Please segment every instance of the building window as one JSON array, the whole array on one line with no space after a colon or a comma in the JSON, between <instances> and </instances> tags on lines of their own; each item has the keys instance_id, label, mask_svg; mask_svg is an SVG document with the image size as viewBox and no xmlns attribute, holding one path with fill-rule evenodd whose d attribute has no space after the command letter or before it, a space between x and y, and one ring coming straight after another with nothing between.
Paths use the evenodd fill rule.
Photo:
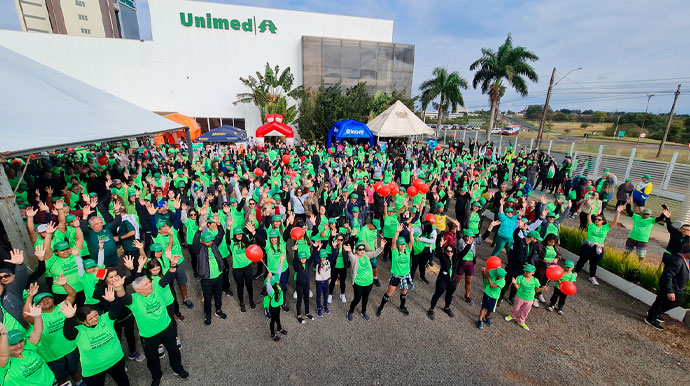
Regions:
<instances>
[{"instance_id":1,"label":"building window","mask_svg":"<svg viewBox=\"0 0 690 386\"><path fill-rule=\"evenodd\" d=\"M88 21L88 19L87 15L85 15L79 14L78 16L79 20Z\"/></svg>"},{"instance_id":2,"label":"building window","mask_svg":"<svg viewBox=\"0 0 690 386\"><path fill-rule=\"evenodd\" d=\"M81 32L84 34L91 34L91 33L90 29L85 28L81 28Z\"/></svg>"},{"instance_id":3,"label":"building window","mask_svg":"<svg viewBox=\"0 0 690 386\"><path fill-rule=\"evenodd\" d=\"M83 7L85 7L85 2L80 0L75 0L75 2L76 6Z\"/></svg>"}]
</instances>

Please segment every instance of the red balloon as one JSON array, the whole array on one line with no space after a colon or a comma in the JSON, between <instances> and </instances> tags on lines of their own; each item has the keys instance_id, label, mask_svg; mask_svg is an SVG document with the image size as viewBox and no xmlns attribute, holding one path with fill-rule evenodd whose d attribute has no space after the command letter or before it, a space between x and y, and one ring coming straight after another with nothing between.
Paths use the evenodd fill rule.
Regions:
<instances>
[{"instance_id":1,"label":"red balloon","mask_svg":"<svg viewBox=\"0 0 690 386\"><path fill-rule=\"evenodd\" d=\"M551 265L553 266L549 266L546 270L546 275L549 280L555 281L559 280L563 277L564 273L564 269L557 265Z\"/></svg>"},{"instance_id":2,"label":"red balloon","mask_svg":"<svg viewBox=\"0 0 690 386\"><path fill-rule=\"evenodd\" d=\"M571 296L577 293L577 289L574 283L570 281L564 281L559 284L559 288L562 293L568 296Z\"/></svg>"},{"instance_id":3,"label":"red balloon","mask_svg":"<svg viewBox=\"0 0 690 386\"><path fill-rule=\"evenodd\" d=\"M415 180L414 178L412 185L417 188L419 188L420 185L423 184L423 180L419 179L421 178L416 178Z\"/></svg>"},{"instance_id":4,"label":"red balloon","mask_svg":"<svg viewBox=\"0 0 690 386\"><path fill-rule=\"evenodd\" d=\"M455 137L455 133L452 133L451 136L454 137Z\"/></svg>"},{"instance_id":5,"label":"red balloon","mask_svg":"<svg viewBox=\"0 0 690 386\"><path fill-rule=\"evenodd\" d=\"M387 185L385 185L381 187L378 192L381 196L386 197L391 193L391 190L389 186Z\"/></svg>"},{"instance_id":6,"label":"red balloon","mask_svg":"<svg viewBox=\"0 0 690 386\"><path fill-rule=\"evenodd\" d=\"M478 176L479 172L476 170L473 171L473 176Z\"/></svg>"},{"instance_id":7,"label":"red balloon","mask_svg":"<svg viewBox=\"0 0 690 386\"><path fill-rule=\"evenodd\" d=\"M37 155L36 154L32 154L28 157L31 159L32 159L32 160L37 158Z\"/></svg>"},{"instance_id":8,"label":"red balloon","mask_svg":"<svg viewBox=\"0 0 690 386\"><path fill-rule=\"evenodd\" d=\"M263 257L263 253L262 249L258 246L254 244L252 244L247 247L245 252L246 256L249 260L253 262L257 262L261 261Z\"/></svg>"},{"instance_id":9,"label":"red balloon","mask_svg":"<svg viewBox=\"0 0 690 386\"><path fill-rule=\"evenodd\" d=\"M395 183L391 183L387 185L389 186L391 190L390 194L393 196L397 196L399 193L399 188Z\"/></svg>"},{"instance_id":10,"label":"red balloon","mask_svg":"<svg viewBox=\"0 0 690 386\"><path fill-rule=\"evenodd\" d=\"M262 176L263 174L263 170L261 168L257 168L254 170L254 174L258 177Z\"/></svg>"},{"instance_id":11,"label":"red balloon","mask_svg":"<svg viewBox=\"0 0 690 386\"><path fill-rule=\"evenodd\" d=\"M433 224L434 223L436 222L436 216L434 214L430 213L426 215L424 219L426 220L424 221L428 221Z\"/></svg>"},{"instance_id":12,"label":"red balloon","mask_svg":"<svg viewBox=\"0 0 690 386\"><path fill-rule=\"evenodd\" d=\"M297 241L303 238L304 234L305 233L303 228L299 227L296 227L292 229L290 233L292 239L296 241Z\"/></svg>"},{"instance_id":13,"label":"red balloon","mask_svg":"<svg viewBox=\"0 0 690 386\"><path fill-rule=\"evenodd\" d=\"M441 150L441 145L436 145L435 150Z\"/></svg>"},{"instance_id":14,"label":"red balloon","mask_svg":"<svg viewBox=\"0 0 690 386\"><path fill-rule=\"evenodd\" d=\"M379 192L384 185L381 181L379 181L374 184L374 188L375 192Z\"/></svg>"},{"instance_id":15,"label":"red balloon","mask_svg":"<svg viewBox=\"0 0 690 386\"><path fill-rule=\"evenodd\" d=\"M334 152L333 148L329 148L328 151L329 154L333 154Z\"/></svg>"},{"instance_id":16,"label":"red balloon","mask_svg":"<svg viewBox=\"0 0 690 386\"><path fill-rule=\"evenodd\" d=\"M305 158L304 156L300 156L300 158L299 158L301 162L303 162Z\"/></svg>"},{"instance_id":17,"label":"red balloon","mask_svg":"<svg viewBox=\"0 0 690 386\"><path fill-rule=\"evenodd\" d=\"M488 270L496 269L497 268L501 267L502 263L500 258L496 256L492 256L487 259L486 266Z\"/></svg>"},{"instance_id":18,"label":"red balloon","mask_svg":"<svg viewBox=\"0 0 690 386\"><path fill-rule=\"evenodd\" d=\"M411 186L407 188L407 193L408 195L413 197L417 195L418 194L418 190L416 187L412 186Z\"/></svg>"},{"instance_id":19,"label":"red balloon","mask_svg":"<svg viewBox=\"0 0 690 386\"><path fill-rule=\"evenodd\" d=\"M102 166L106 165L108 162L108 157L104 155L102 155L97 158L97 160L98 164Z\"/></svg>"},{"instance_id":20,"label":"red balloon","mask_svg":"<svg viewBox=\"0 0 690 386\"><path fill-rule=\"evenodd\" d=\"M426 184L423 183L418 186L417 185L417 190L420 192L418 193L427 194L429 190L429 186Z\"/></svg>"},{"instance_id":21,"label":"red balloon","mask_svg":"<svg viewBox=\"0 0 690 386\"><path fill-rule=\"evenodd\" d=\"M288 164L290 161L290 156L288 155L283 155L282 160L282 161L284 164Z\"/></svg>"},{"instance_id":22,"label":"red balloon","mask_svg":"<svg viewBox=\"0 0 690 386\"><path fill-rule=\"evenodd\" d=\"M366 143L364 146L365 149L368 149L369 147L368 143L367 145Z\"/></svg>"}]
</instances>

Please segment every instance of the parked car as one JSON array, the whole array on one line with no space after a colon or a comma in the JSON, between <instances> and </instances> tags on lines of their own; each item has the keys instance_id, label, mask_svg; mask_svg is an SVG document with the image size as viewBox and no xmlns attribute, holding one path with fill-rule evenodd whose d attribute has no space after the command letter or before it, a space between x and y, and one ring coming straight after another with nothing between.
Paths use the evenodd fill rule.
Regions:
<instances>
[{"instance_id":1,"label":"parked car","mask_svg":"<svg viewBox=\"0 0 690 386\"><path fill-rule=\"evenodd\" d=\"M443 125L442 128L444 130L450 130L451 128L451 126L449 125Z\"/></svg>"},{"instance_id":2,"label":"parked car","mask_svg":"<svg viewBox=\"0 0 690 386\"><path fill-rule=\"evenodd\" d=\"M438 126L435 124L429 124L430 129L431 128L435 128L434 129Z\"/></svg>"},{"instance_id":3,"label":"parked car","mask_svg":"<svg viewBox=\"0 0 690 386\"><path fill-rule=\"evenodd\" d=\"M491 129L491 133L494 134L501 134L503 133L503 129L496 127L495 127Z\"/></svg>"}]
</instances>

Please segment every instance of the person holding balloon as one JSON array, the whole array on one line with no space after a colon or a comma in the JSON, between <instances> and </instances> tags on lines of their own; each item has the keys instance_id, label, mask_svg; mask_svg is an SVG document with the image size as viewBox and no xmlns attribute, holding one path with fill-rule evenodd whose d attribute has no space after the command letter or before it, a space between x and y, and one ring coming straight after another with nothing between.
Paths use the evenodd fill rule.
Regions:
<instances>
[{"instance_id":1,"label":"person holding balloon","mask_svg":"<svg viewBox=\"0 0 690 386\"><path fill-rule=\"evenodd\" d=\"M227 244L231 254L232 260L232 274L237 286L237 293L240 304L240 310L242 313L246 312L244 300L244 289L246 288L251 310L256 310L253 293L253 274L251 266L252 261L247 257L247 249L250 245L251 240L254 236L254 225L249 223L243 228L239 227L235 227L232 232L232 237L228 231L226 237Z\"/></svg>"},{"instance_id":2,"label":"person holding balloon","mask_svg":"<svg viewBox=\"0 0 690 386\"><path fill-rule=\"evenodd\" d=\"M576 274L572 271L575 265L573 261L567 259L564 263L564 269L561 278L555 281L554 291L550 299L547 309L548 311L552 312L557 304L556 312L560 315L563 315L563 307L566 301L567 297L575 294L576 288L574 284L576 280Z\"/></svg>"},{"instance_id":3,"label":"person holding balloon","mask_svg":"<svg viewBox=\"0 0 690 386\"><path fill-rule=\"evenodd\" d=\"M549 280L554 280L548 274L550 267L557 267L559 270L558 263L561 257L560 248L557 244L558 236L552 233L548 233L541 243L535 243L534 252L536 255L536 259L535 263L536 271L534 276L539 280L542 286L546 286ZM542 293L538 293L537 300L533 303L533 307L539 308L539 303L547 303Z\"/></svg>"},{"instance_id":4,"label":"person holding balloon","mask_svg":"<svg viewBox=\"0 0 690 386\"><path fill-rule=\"evenodd\" d=\"M284 260L287 255L286 250L286 244L282 242L280 232L276 229L271 229L268 233L269 242L265 249L266 250L267 264L267 271L274 273L277 277L283 293L286 293L287 289L287 284L289 277L289 269L287 265L281 265L280 262ZM296 227L291 229L290 233L293 240L297 241L304 237L304 231L301 227ZM286 312L290 311L288 307L284 302L281 307Z\"/></svg>"},{"instance_id":5,"label":"person holding balloon","mask_svg":"<svg viewBox=\"0 0 690 386\"><path fill-rule=\"evenodd\" d=\"M505 286L506 282L505 283L506 270L500 267L501 263L500 258L493 256L487 260L487 267L482 269L482 275L484 279L484 291L481 308L478 319L476 323L477 328L482 329L485 322L490 328L492 325L491 316L495 311L502 288Z\"/></svg>"},{"instance_id":6,"label":"person holding balloon","mask_svg":"<svg viewBox=\"0 0 690 386\"><path fill-rule=\"evenodd\" d=\"M278 342L281 340L281 336L276 334L276 326L277 328L277 332L283 336L287 336L287 331L281 326L280 317L280 308L284 302L284 293L280 286L278 277L273 275L273 273L269 271L266 278L265 283L267 295L264 298L263 305L268 311L270 319L270 331L271 337L274 342ZM284 258L280 263L281 267L284 263Z\"/></svg>"}]
</instances>

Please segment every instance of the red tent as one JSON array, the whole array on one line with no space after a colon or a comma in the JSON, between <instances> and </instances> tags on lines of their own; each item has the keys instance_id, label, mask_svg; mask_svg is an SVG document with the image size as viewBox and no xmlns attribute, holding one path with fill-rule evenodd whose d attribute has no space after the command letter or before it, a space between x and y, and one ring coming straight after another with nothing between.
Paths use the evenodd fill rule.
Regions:
<instances>
[{"instance_id":1,"label":"red tent","mask_svg":"<svg viewBox=\"0 0 690 386\"><path fill-rule=\"evenodd\" d=\"M293 129L289 126L283 123L283 119L282 115L278 114L268 114L265 119L267 123L257 128L256 133L256 138L263 140L264 136L278 135L286 137L286 142L290 143L294 142L294 133Z\"/></svg>"}]
</instances>

